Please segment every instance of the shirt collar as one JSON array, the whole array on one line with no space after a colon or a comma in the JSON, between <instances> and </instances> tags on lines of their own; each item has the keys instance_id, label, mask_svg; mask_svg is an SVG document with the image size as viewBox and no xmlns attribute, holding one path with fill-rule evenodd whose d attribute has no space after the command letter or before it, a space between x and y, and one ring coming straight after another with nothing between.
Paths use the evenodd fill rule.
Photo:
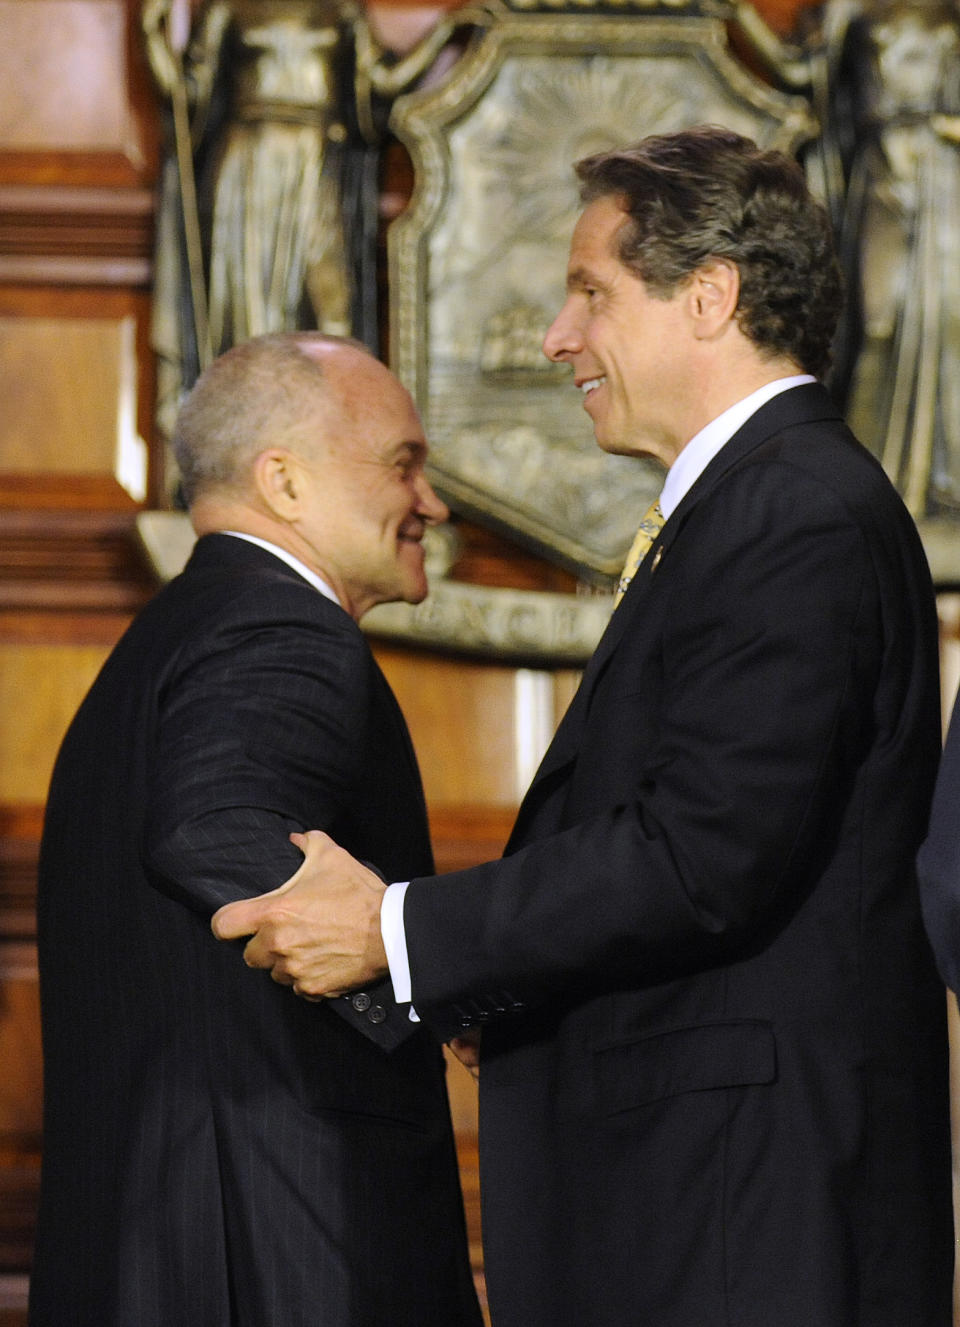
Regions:
<instances>
[{"instance_id":1,"label":"shirt collar","mask_svg":"<svg viewBox=\"0 0 960 1327\"><path fill-rule=\"evenodd\" d=\"M766 384L730 407L708 424L687 443L668 472L660 499L660 506L665 520L669 517L711 461L742 426L763 404L782 392L796 386L817 381L811 375L801 374L779 379Z\"/></svg>"},{"instance_id":2,"label":"shirt collar","mask_svg":"<svg viewBox=\"0 0 960 1327\"><path fill-rule=\"evenodd\" d=\"M339 605L340 601L330 586L320 577L296 557L283 548L261 538L241 531L226 530L222 533L247 541L267 551L282 560L326 597Z\"/></svg>"}]
</instances>

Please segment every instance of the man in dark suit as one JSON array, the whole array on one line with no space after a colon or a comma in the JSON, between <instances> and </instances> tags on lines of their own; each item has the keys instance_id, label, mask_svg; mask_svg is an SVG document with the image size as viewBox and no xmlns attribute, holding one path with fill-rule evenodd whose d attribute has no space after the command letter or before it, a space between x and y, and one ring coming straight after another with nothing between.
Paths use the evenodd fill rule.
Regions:
<instances>
[{"instance_id":1,"label":"man in dark suit","mask_svg":"<svg viewBox=\"0 0 960 1327\"><path fill-rule=\"evenodd\" d=\"M38 1327L481 1327L469 1262L441 1050L381 981L328 1004L308 1004L245 966L238 950L215 943L208 920L218 906L287 876L300 859L288 833L319 824L391 875L429 874L433 870L420 777L404 720L356 622L376 602L425 597L423 530L447 514L423 475L426 444L411 398L388 371L359 345L306 333L258 339L232 349L204 373L182 408L175 445L198 542L185 570L151 601L114 650L65 737L52 780L39 871L39 934L45 1075L44 1166L29 1320Z\"/></svg>"},{"instance_id":2,"label":"man in dark suit","mask_svg":"<svg viewBox=\"0 0 960 1327\"><path fill-rule=\"evenodd\" d=\"M415 1010L442 1035L481 1028L481 1175L488 1288L494 1327L947 1327L951 1320L952 1233L944 997L923 932L912 862L925 825L938 751L937 634L932 586L915 528L881 468L850 434L822 385L840 293L827 222L795 163L719 128L663 136L579 163L585 209L573 234L566 301L544 342L550 358L571 364L600 445L610 452L657 457L668 469L664 490L626 569L619 605L521 808L504 860L438 878L393 883L378 903L376 880L324 834L307 835L305 867L276 895L230 905L213 919L221 938L251 934L246 958L310 996L337 991L390 967L399 992L408 963ZM330 948L324 900L338 918L338 950ZM357 937L349 959L343 930L351 914ZM368 942L374 923L382 927L381 953Z\"/></svg>"}]
</instances>

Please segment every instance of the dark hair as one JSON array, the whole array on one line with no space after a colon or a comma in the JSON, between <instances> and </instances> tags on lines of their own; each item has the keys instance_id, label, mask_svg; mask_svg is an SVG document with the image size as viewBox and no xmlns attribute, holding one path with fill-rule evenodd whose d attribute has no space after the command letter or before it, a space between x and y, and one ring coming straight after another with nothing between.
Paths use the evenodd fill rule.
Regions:
<instances>
[{"instance_id":1,"label":"dark hair","mask_svg":"<svg viewBox=\"0 0 960 1327\"><path fill-rule=\"evenodd\" d=\"M734 264L741 275L737 320L742 332L761 350L793 359L806 371L822 378L829 367L831 343L842 303L842 282L827 212L810 193L800 164L779 151L761 149L752 141L722 127L702 126L676 133L649 136L633 146L588 157L575 164L584 203L615 195L631 221L621 230L620 261L642 279L653 295L667 298L708 259L723 258Z\"/></svg>"}]
</instances>

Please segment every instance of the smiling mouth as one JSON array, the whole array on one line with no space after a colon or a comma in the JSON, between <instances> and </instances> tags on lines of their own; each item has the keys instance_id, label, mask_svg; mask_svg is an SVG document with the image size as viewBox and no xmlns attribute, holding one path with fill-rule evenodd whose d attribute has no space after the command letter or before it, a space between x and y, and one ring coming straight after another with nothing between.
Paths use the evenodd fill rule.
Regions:
<instances>
[{"instance_id":1,"label":"smiling mouth","mask_svg":"<svg viewBox=\"0 0 960 1327\"><path fill-rule=\"evenodd\" d=\"M585 397L589 396L592 392L605 383L607 377L603 375L585 381L579 384L579 389Z\"/></svg>"}]
</instances>

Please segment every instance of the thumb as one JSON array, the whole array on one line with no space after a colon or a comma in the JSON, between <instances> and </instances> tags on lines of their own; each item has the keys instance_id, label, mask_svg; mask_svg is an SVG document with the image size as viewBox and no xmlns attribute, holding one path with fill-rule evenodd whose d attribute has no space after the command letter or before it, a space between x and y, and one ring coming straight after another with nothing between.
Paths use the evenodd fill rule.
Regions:
<instances>
[{"instance_id":1,"label":"thumb","mask_svg":"<svg viewBox=\"0 0 960 1327\"><path fill-rule=\"evenodd\" d=\"M324 848L335 845L329 835L319 830L309 830L304 833L294 832L289 835L289 839L304 855L305 860L301 865L297 873L284 884L289 885L298 879L306 866L314 860Z\"/></svg>"},{"instance_id":2,"label":"thumb","mask_svg":"<svg viewBox=\"0 0 960 1327\"><path fill-rule=\"evenodd\" d=\"M298 871L276 889L255 897L239 899L222 906L211 918L211 927L215 936L222 940L236 939L254 934L265 920L273 901L286 893L299 882L303 870L331 840L321 831L310 830L303 834L294 832L288 837L304 854L304 861Z\"/></svg>"},{"instance_id":3,"label":"thumb","mask_svg":"<svg viewBox=\"0 0 960 1327\"><path fill-rule=\"evenodd\" d=\"M286 886L282 886L278 889L250 899L239 899L222 906L211 918L211 928L217 939L230 940L252 935L258 930L264 919L274 897L284 892Z\"/></svg>"}]
</instances>

